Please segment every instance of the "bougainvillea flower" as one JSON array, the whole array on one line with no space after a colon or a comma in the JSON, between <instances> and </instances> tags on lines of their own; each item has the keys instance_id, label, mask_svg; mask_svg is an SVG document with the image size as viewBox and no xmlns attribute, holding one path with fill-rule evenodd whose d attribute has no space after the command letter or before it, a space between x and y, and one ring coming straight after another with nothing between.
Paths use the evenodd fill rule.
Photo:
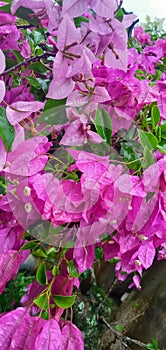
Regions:
<instances>
[{"instance_id":1,"label":"bougainvillea flower","mask_svg":"<svg viewBox=\"0 0 166 350\"><path fill-rule=\"evenodd\" d=\"M16 124L32 115L32 113L37 112L44 107L44 103L37 101L25 101L27 102L22 101L18 101L18 102L13 103L9 106L7 106L6 111L7 118L11 125L16 125Z\"/></svg>"},{"instance_id":2,"label":"bougainvillea flower","mask_svg":"<svg viewBox=\"0 0 166 350\"><path fill-rule=\"evenodd\" d=\"M67 97L73 90L75 85L75 81L71 79L81 72L82 76L85 76L84 79L87 77L91 77L91 71L92 63L95 62L95 58L91 51L86 47L80 45L81 37L79 29L75 27L74 22L66 14L59 26L57 36L57 47L60 51L54 61L53 73L53 79L49 87L47 97L55 99L59 99ZM60 68L63 67L63 69Z\"/></svg>"},{"instance_id":3,"label":"bougainvillea flower","mask_svg":"<svg viewBox=\"0 0 166 350\"><path fill-rule=\"evenodd\" d=\"M4 143L0 137L0 171L2 170L5 164L6 160L7 153L6 150Z\"/></svg>"},{"instance_id":4,"label":"bougainvillea flower","mask_svg":"<svg viewBox=\"0 0 166 350\"><path fill-rule=\"evenodd\" d=\"M134 36L142 45L147 44L151 44L151 37L149 33L145 32L141 26L136 26L134 29Z\"/></svg>"},{"instance_id":5,"label":"bougainvillea flower","mask_svg":"<svg viewBox=\"0 0 166 350\"><path fill-rule=\"evenodd\" d=\"M1 254L0 259L0 293L2 293L5 287L6 283L10 280L13 275L17 273L22 259L21 254L19 251L9 250L5 253Z\"/></svg>"},{"instance_id":6,"label":"bougainvillea flower","mask_svg":"<svg viewBox=\"0 0 166 350\"><path fill-rule=\"evenodd\" d=\"M73 324L69 321L65 322L62 329L62 338L61 349L66 350L78 350L78 347L80 350L84 350L84 342L82 334L78 328Z\"/></svg>"},{"instance_id":7,"label":"bougainvillea flower","mask_svg":"<svg viewBox=\"0 0 166 350\"><path fill-rule=\"evenodd\" d=\"M5 57L1 49L0 50L0 74L2 74L5 69L6 64L5 63Z\"/></svg>"},{"instance_id":8,"label":"bougainvillea flower","mask_svg":"<svg viewBox=\"0 0 166 350\"><path fill-rule=\"evenodd\" d=\"M0 74L2 74L5 69L6 65L5 61L5 57L1 49L0 50ZM4 82L0 80L0 103L1 103L5 95L5 84Z\"/></svg>"},{"instance_id":9,"label":"bougainvillea flower","mask_svg":"<svg viewBox=\"0 0 166 350\"><path fill-rule=\"evenodd\" d=\"M34 338L35 344L35 349L44 350L60 350L61 348L62 336L60 327L58 323L55 319L52 318L46 322L45 323L42 330L38 336Z\"/></svg>"},{"instance_id":10,"label":"bougainvillea flower","mask_svg":"<svg viewBox=\"0 0 166 350\"><path fill-rule=\"evenodd\" d=\"M64 0L63 3L62 11L62 15L66 14L66 13L71 17L73 18L81 15L86 12L88 6L97 14L102 17L113 17L114 13L115 12L117 8L117 4L115 0L86 0L82 2L81 0L73 0L69 2L67 1L69 0Z\"/></svg>"},{"instance_id":11,"label":"bougainvillea flower","mask_svg":"<svg viewBox=\"0 0 166 350\"><path fill-rule=\"evenodd\" d=\"M49 157L46 154L52 144L52 143L48 141L47 137L43 136L38 136L31 139L25 141L19 144L17 148L12 152L8 152L7 162L5 170L6 173L9 173L22 176L31 176L41 171L45 166Z\"/></svg>"}]
</instances>

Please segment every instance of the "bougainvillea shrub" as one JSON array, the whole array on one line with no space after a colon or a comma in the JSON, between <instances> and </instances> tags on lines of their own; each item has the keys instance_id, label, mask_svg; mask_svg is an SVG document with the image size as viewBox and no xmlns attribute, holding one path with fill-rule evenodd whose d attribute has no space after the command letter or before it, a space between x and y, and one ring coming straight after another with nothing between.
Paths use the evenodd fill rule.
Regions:
<instances>
[{"instance_id":1,"label":"bougainvillea shrub","mask_svg":"<svg viewBox=\"0 0 166 350\"><path fill-rule=\"evenodd\" d=\"M155 259L166 259L166 76L164 72L166 67L166 39L164 35L155 41L138 25L134 30L134 36L128 40L128 32L136 18L135 14L125 14L119 1L115 0L28 0L0 1L0 243L0 292L3 293L6 283L13 278L30 255L35 256L37 263L36 279L27 287L27 291L21 300L22 306L0 315L0 349L10 349L67 350L84 349L83 334L72 322L72 309L80 284L79 277L86 271L92 268L95 260L95 248L99 246L105 261L114 261L116 276L122 282L131 274L133 282L129 285L141 289L141 274L152 265ZM71 319L66 315L69 308Z\"/></svg>"}]
</instances>

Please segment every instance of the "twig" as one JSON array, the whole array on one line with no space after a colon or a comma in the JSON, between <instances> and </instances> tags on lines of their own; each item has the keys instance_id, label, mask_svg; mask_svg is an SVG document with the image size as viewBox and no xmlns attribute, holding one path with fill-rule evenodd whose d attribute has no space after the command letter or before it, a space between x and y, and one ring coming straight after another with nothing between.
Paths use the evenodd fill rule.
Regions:
<instances>
[{"instance_id":1,"label":"twig","mask_svg":"<svg viewBox=\"0 0 166 350\"><path fill-rule=\"evenodd\" d=\"M116 279L118 278L115 278L112 284L111 285L111 286L105 296L101 302L98 307L98 309L99 311L101 307L108 297L109 295L112 291L112 290L116 284L118 280Z\"/></svg>"},{"instance_id":2,"label":"twig","mask_svg":"<svg viewBox=\"0 0 166 350\"><path fill-rule=\"evenodd\" d=\"M112 333L116 335L116 336L120 341L123 346L128 349L130 349L128 345L125 341L125 337L117 331L111 326L110 325L105 319L106 318L102 317L100 318L107 327L108 328L112 331Z\"/></svg>"},{"instance_id":3,"label":"twig","mask_svg":"<svg viewBox=\"0 0 166 350\"><path fill-rule=\"evenodd\" d=\"M143 348L146 349L146 344L142 342L135 339L129 337L122 334L121 334L117 331L106 321L104 317L100 317L100 318L107 327L108 328L115 334L117 338L121 340L121 342L124 346L129 348L127 343L132 343L138 345L138 346Z\"/></svg>"},{"instance_id":4,"label":"twig","mask_svg":"<svg viewBox=\"0 0 166 350\"><path fill-rule=\"evenodd\" d=\"M123 0L121 0L115 12L114 11L114 15L116 15L120 9L123 3Z\"/></svg>"},{"instance_id":5,"label":"twig","mask_svg":"<svg viewBox=\"0 0 166 350\"><path fill-rule=\"evenodd\" d=\"M17 29L26 29L34 27L34 25L30 24L26 24L28 25L17 25Z\"/></svg>"},{"instance_id":6,"label":"twig","mask_svg":"<svg viewBox=\"0 0 166 350\"><path fill-rule=\"evenodd\" d=\"M4 71L1 75L2 76L3 76L12 72L16 69L26 65L29 63L37 60L38 61L42 58L47 57L45 56L56 55L56 53L48 52L44 52L44 53L37 56L30 57L27 59L21 62L20 62L14 66Z\"/></svg>"}]
</instances>

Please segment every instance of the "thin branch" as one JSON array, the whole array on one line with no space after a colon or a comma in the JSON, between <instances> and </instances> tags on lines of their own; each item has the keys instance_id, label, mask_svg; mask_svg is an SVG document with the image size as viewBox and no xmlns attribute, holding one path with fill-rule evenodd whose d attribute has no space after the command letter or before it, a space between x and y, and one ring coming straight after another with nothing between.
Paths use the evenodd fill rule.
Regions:
<instances>
[{"instance_id":1,"label":"thin branch","mask_svg":"<svg viewBox=\"0 0 166 350\"><path fill-rule=\"evenodd\" d=\"M123 3L123 0L120 0L120 2L115 12L114 11L114 15L116 15L120 9Z\"/></svg>"},{"instance_id":2,"label":"thin branch","mask_svg":"<svg viewBox=\"0 0 166 350\"><path fill-rule=\"evenodd\" d=\"M34 25L30 24L26 24L28 25L17 25L17 29L26 29L34 27Z\"/></svg>"},{"instance_id":3,"label":"thin branch","mask_svg":"<svg viewBox=\"0 0 166 350\"><path fill-rule=\"evenodd\" d=\"M145 343L142 342L137 340L124 335L115 330L105 319L104 317L100 317L100 318L107 327L107 328L111 330L113 334L117 335L116 336L121 342L124 346L129 348L127 343L132 343L137 345L142 348L146 349L147 348Z\"/></svg>"},{"instance_id":4,"label":"thin branch","mask_svg":"<svg viewBox=\"0 0 166 350\"><path fill-rule=\"evenodd\" d=\"M44 58L51 55L56 55L56 53L48 52L44 52L44 53L37 56L29 57L30 58L23 60L25 61L20 62L14 66L4 71L1 75L2 76L3 76L12 72L16 69L26 65L31 62L38 61L42 58Z\"/></svg>"},{"instance_id":5,"label":"thin branch","mask_svg":"<svg viewBox=\"0 0 166 350\"><path fill-rule=\"evenodd\" d=\"M118 280L116 279L118 278L115 278L108 291L105 296L101 302L98 307L98 309L99 311L101 307L109 296L112 291L112 290L116 284Z\"/></svg>"}]
</instances>

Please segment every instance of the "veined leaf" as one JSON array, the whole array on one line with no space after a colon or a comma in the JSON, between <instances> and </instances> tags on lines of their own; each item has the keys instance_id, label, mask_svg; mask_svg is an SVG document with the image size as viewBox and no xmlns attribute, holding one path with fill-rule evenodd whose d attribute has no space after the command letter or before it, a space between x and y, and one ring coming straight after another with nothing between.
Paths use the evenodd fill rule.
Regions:
<instances>
[{"instance_id":1,"label":"veined leaf","mask_svg":"<svg viewBox=\"0 0 166 350\"><path fill-rule=\"evenodd\" d=\"M74 303L75 301L76 295L68 296L55 295L53 299L54 299L55 304L59 307L64 309L67 308L71 307Z\"/></svg>"},{"instance_id":2,"label":"veined leaf","mask_svg":"<svg viewBox=\"0 0 166 350\"><path fill-rule=\"evenodd\" d=\"M152 124L153 129L155 129L155 128L159 122L160 120L160 111L157 105L154 105L152 108L151 112L151 116Z\"/></svg>"},{"instance_id":3,"label":"veined leaf","mask_svg":"<svg viewBox=\"0 0 166 350\"><path fill-rule=\"evenodd\" d=\"M64 105L61 105L54 107L47 110L43 112L40 118L39 117L39 121L49 125L55 125L62 124L66 123L68 119L67 120L66 111L66 106Z\"/></svg>"},{"instance_id":4,"label":"veined leaf","mask_svg":"<svg viewBox=\"0 0 166 350\"><path fill-rule=\"evenodd\" d=\"M37 298L32 301L36 304L34 305L36 305L41 309L46 310L48 309L49 299L47 294L42 294Z\"/></svg>"},{"instance_id":5,"label":"veined leaf","mask_svg":"<svg viewBox=\"0 0 166 350\"><path fill-rule=\"evenodd\" d=\"M99 135L110 145L111 138L112 134L112 124L111 119L108 113L103 109L99 109L96 113L96 115L94 121L96 129Z\"/></svg>"},{"instance_id":6,"label":"veined leaf","mask_svg":"<svg viewBox=\"0 0 166 350\"><path fill-rule=\"evenodd\" d=\"M44 285L48 284L47 283L46 270L45 264L43 261L39 266L36 273L36 278L39 283L39 284Z\"/></svg>"},{"instance_id":7,"label":"veined leaf","mask_svg":"<svg viewBox=\"0 0 166 350\"><path fill-rule=\"evenodd\" d=\"M11 149L11 147L15 137L15 132L14 128L8 121L6 117L6 112L4 108L0 107L0 136L4 142L5 145L7 149L7 151L10 151Z\"/></svg>"},{"instance_id":8,"label":"veined leaf","mask_svg":"<svg viewBox=\"0 0 166 350\"><path fill-rule=\"evenodd\" d=\"M157 138L151 133L150 132L146 132L141 130L138 130L138 134L140 139L141 145L142 143L143 148L148 147L146 148L153 150L151 149L156 149L158 142Z\"/></svg>"}]
</instances>

